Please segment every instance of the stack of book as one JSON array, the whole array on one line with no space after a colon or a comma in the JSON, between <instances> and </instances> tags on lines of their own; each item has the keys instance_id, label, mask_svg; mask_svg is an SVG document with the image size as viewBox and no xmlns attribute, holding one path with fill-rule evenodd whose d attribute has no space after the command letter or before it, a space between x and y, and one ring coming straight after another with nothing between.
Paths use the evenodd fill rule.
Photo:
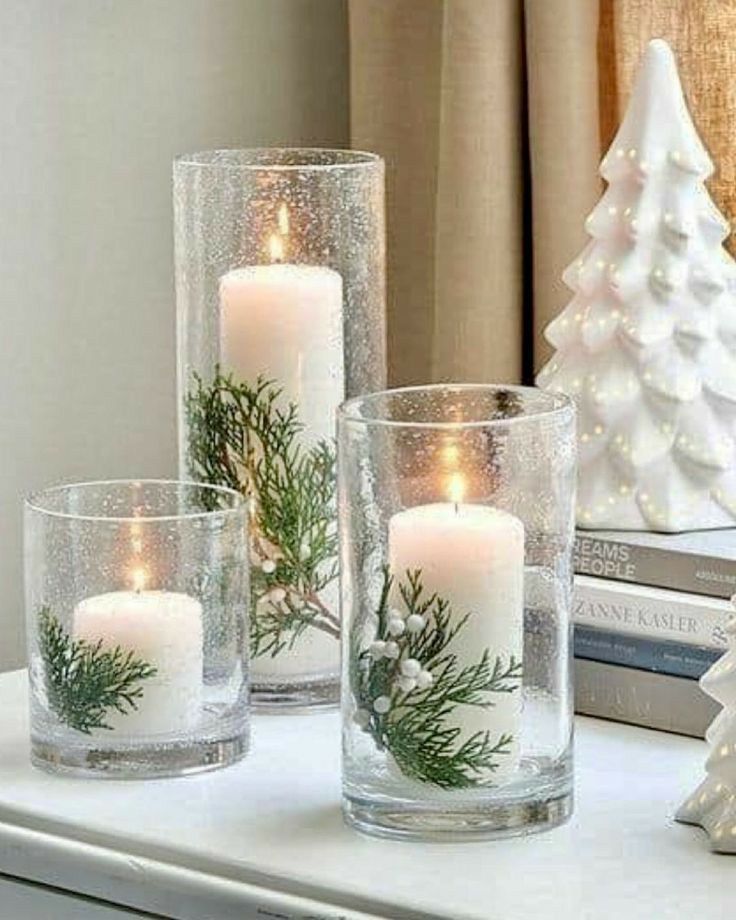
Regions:
<instances>
[{"instance_id":1,"label":"stack of book","mask_svg":"<svg viewBox=\"0 0 736 920\"><path fill-rule=\"evenodd\" d=\"M729 598L736 592L736 529L671 535L636 532L579 531L575 543L574 640L576 680L576 707L578 712L702 737L719 707L700 690L697 680L722 653L726 645L725 625L735 612Z\"/></svg>"}]
</instances>

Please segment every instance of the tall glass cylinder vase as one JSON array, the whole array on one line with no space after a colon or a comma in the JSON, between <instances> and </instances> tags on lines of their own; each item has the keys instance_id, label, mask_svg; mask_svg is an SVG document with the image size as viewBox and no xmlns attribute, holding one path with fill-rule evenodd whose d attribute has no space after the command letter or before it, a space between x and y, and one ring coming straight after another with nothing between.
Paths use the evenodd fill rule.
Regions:
<instances>
[{"instance_id":1,"label":"tall glass cylinder vase","mask_svg":"<svg viewBox=\"0 0 736 920\"><path fill-rule=\"evenodd\" d=\"M237 489L247 497L250 517L252 690L255 704L272 708L314 707L338 702L340 633L335 480L335 410L345 397L379 389L385 385L384 176L382 159L370 153L314 149L215 150L183 156L174 164L174 184L181 472L188 477Z\"/></svg>"},{"instance_id":2,"label":"tall glass cylinder vase","mask_svg":"<svg viewBox=\"0 0 736 920\"><path fill-rule=\"evenodd\" d=\"M570 613L575 467L574 409L567 397L524 388L477 385L439 385L382 392L347 401L338 413L340 530L343 614L343 745L344 811L348 822L364 831L388 836L448 839L528 832L562 822L572 811L572 701L570 674Z\"/></svg>"}]
</instances>

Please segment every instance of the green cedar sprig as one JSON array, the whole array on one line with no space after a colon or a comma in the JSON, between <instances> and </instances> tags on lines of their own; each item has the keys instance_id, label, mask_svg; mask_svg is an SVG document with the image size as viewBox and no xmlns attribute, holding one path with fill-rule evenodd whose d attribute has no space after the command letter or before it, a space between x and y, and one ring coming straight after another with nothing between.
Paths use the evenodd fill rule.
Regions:
<instances>
[{"instance_id":1,"label":"green cedar sprig","mask_svg":"<svg viewBox=\"0 0 736 920\"><path fill-rule=\"evenodd\" d=\"M190 472L192 477L237 489L249 500L251 541L251 651L253 656L275 656L293 645L311 627L339 638L338 616L324 604L320 594L338 575L335 511L335 446L324 441L307 450L299 442L303 429L295 403L284 404L281 391L272 380L259 376L254 385L240 382L217 368L212 382L208 384L197 374L186 402Z\"/></svg>"},{"instance_id":2,"label":"green cedar sprig","mask_svg":"<svg viewBox=\"0 0 736 920\"><path fill-rule=\"evenodd\" d=\"M447 789L467 788L488 784L487 775L497 770L503 757L510 752L513 736L504 732L494 739L488 731L479 731L466 738L461 738L461 728L451 725L450 718L457 706L493 707L493 694L508 694L521 691L522 663L511 656L506 664L486 648L477 663L461 666L449 645L467 623L469 614L455 618L446 600L434 594L426 595L421 582L421 571L406 571L406 579L396 586L405 608L405 623L412 614L421 617L426 625L416 632L407 632L394 641L401 649L398 657L375 657L370 647L364 648L356 641L351 652L350 679L357 707L356 719L380 749L389 752L406 776ZM389 615L394 578L384 567L382 588L377 610L376 643L390 642ZM408 659L415 659L432 678L431 685L404 690L400 685L401 664ZM389 706L386 712L376 711L377 699Z\"/></svg>"},{"instance_id":3,"label":"green cedar sprig","mask_svg":"<svg viewBox=\"0 0 736 920\"><path fill-rule=\"evenodd\" d=\"M83 639L72 639L49 607L43 606L39 612L39 649L42 661L46 693L49 708L62 723L85 734L89 734L96 728L113 730L106 720L112 710L125 714L135 711L144 693L141 683L157 674L156 669L134 654L119 647L103 649L101 640L93 643Z\"/></svg>"}]
</instances>

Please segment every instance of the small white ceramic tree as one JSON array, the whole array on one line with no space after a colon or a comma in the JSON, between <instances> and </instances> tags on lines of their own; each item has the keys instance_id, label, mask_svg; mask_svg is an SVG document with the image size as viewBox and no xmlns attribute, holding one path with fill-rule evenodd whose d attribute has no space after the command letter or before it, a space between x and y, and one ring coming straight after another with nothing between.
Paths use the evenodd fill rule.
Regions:
<instances>
[{"instance_id":1,"label":"small white ceramic tree","mask_svg":"<svg viewBox=\"0 0 736 920\"><path fill-rule=\"evenodd\" d=\"M575 296L544 333L557 352L539 374L538 386L571 394L578 405L580 458L577 520L579 527L673 531L730 526L736 519L736 311L734 262L721 246L730 229L705 190L704 180L714 169L688 114L671 49L662 39L649 43L623 122L599 170L609 186L585 225L592 241L562 276Z\"/></svg>"},{"instance_id":2,"label":"small white ceramic tree","mask_svg":"<svg viewBox=\"0 0 736 920\"><path fill-rule=\"evenodd\" d=\"M710 726L705 736L711 748L705 766L707 777L677 812L676 819L684 823L699 825L708 833L712 848L719 852L736 853L736 620L732 620L727 628L729 648L701 679L700 683L704 691L724 707Z\"/></svg>"}]
</instances>

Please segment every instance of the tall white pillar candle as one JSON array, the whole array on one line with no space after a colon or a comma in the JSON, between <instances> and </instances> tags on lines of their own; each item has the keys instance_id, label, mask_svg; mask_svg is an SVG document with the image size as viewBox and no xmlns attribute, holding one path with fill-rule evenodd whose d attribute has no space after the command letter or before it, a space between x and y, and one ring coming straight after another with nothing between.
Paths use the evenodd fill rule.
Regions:
<instances>
[{"instance_id":1,"label":"tall white pillar candle","mask_svg":"<svg viewBox=\"0 0 736 920\"><path fill-rule=\"evenodd\" d=\"M220 283L221 321L221 361L224 369L233 373L236 380L252 383L262 374L282 389L283 400L296 403L300 420L304 426L302 442L307 448L322 440L334 440L335 410L344 398L343 317L343 292L341 275L326 267L277 263L236 269L223 276ZM295 677L302 674L333 673L339 668L339 643L331 636L316 629L308 629L298 640L294 652L256 658L250 667L254 680L270 677ZM338 589L336 583L325 588L321 599L330 609L338 610Z\"/></svg>"},{"instance_id":2,"label":"tall white pillar candle","mask_svg":"<svg viewBox=\"0 0 736 920\"><path fill-rule=\"evenodd\" d=\"M342 279L339 273L325 267L277 263L236 269L223 276L220 282L222 365L239 380L253 383L260 373L275 381L283 390L284 399L297 404L307 446L326 439L334 440L334 411L344 398L343 313Z\"/></svg>"},{"instance_id":3,"label":"tall white pillar candle","mask_svg":"<svg viewBox=\"0 0 736 920\"><path fill-rule=\"evenodd\" d=\"M106 714L106 721L118 735L147 735L188 731L196 726L201 719L203 672L203 629L201 604L194 598L184 594L160 591L119 591L89 597L81 601L75 608L73 620L73 637L95 643L100 640L104 649L114 649L117 645L125 652L130 651L156 670L156 674L139 682L144 694L136 701L137 709L123 714L112 711Z\"/></svg>"},{"instance_id":4,"label":"tall white pillar candle","mask_svg":"<svg viewBox=\"0 0 736 920\"><path fill-rule=\"evenodd\" d=\"M488 650L492 664L499 657L504 668L513 654L517 662L522 660L523 637L524 525L517 517L501 510L480 505L448 502L417 506L395 514L389 522L389 568L396 579L405 580L407 570L421 570L421 581L427 597L434 593L448 601L455 621L469 613L468 620L448 648L448 653L456 655L460 668L478 663L484 651ZM488 694L490 709L458 704L447 718L447 724L460 729L459 744L478 731L489 732L493 744L501 734L509 734L513 739L505 754L497 756L498 769L480 779L499 783L509 778L519 766L522 691L520 687L511 693Z\"/></svg>"}]
</instances>

